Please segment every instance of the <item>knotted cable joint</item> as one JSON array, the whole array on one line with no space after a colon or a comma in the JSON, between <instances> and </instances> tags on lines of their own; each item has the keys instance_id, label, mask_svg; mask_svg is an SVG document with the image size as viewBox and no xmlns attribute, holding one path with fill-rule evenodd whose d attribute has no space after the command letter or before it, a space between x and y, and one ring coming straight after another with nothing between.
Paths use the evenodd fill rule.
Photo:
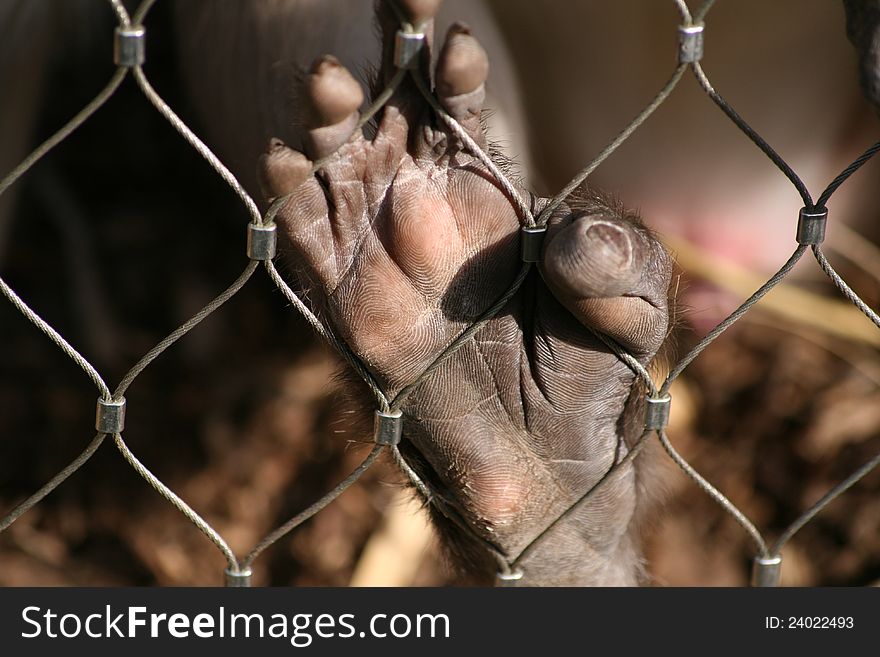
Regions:
<instances>
[{"instance_id":1,"label":"knotted cable joint","mask_svg":"<svg viewBox=\"0 0 880 657\"><path fill-rule=\"evenodd\" d=\"M125 27L117 27L115 31L114 48L114 62L117 66L128 67L141 66L145 61L145 28L142 26Z\"/></svg>"},{"instance_id":2,"label":"knotted cable joint","mask_svg":"<svg viewBox=\"0 0 880 657\"><path fill-rule=\"evenodd\" d=\"M95 426L98 433L111 434L121 433L124 428L125 419L126 401L124 397L118 400L110 400L98 399L96 411L96 419Z\"/></svg>"},{"instance_id":3,"label":"knotted cable joint","mask_svg":"<svg viewBox=\"0 0 880 657\"><path fill-rule=\"evenodd\" d=\"M665 429L669 422L671 402L671 396L667 394L663 397L646 397L645 428L648 431Z\"/></svg>"},{"instance_id":4,"label":"knotted cable joint","mask_svg":"<svg viewBox=\"0 0 880 657\"><path fill-rule=\"evenodd\" d=\"M402 415L401 411L392 411L386 412L380 411L376 411L374 421L374 442L379 445L399 445L402 434Z\"/></svg>"},{"instance_id":5,"label":"knotted cable joint","mask_svg":"<svg viewBox=\"0 0 880 657\"><path fill-rule=\"evenodd\" d=\"M824 207L814 208L805 207L800 210L797 231L797 242L802 245L816 245L821 244L824 240L828 214L828 210Z\"/></svg>"},{"instance_id":6,"label":"knotted cable joint","mask_svg":"<svg viewBox=\"0 0 880 657\"><path fill-rule=\"evenodd\" d=\"M424 45L426 38L425 34L420 32L406 32L402 30L398 30L395 37L394 54L394 66L400 69L411 69L416 67L418 63L419 55Z\"/></svg>"},{"instance_id":7,"label":"knotted cable joint","mask_svg":"<svg viewBox=\"0 0 880 657\"><path fill-rule=\"evenodd\" d=\"M752 570L751 586L756 587L778 587L780 582L781 566L782 558L779 554L771 557L755 557Z\"/></svg>"},{"instance_id":8,"label":"knotted cable joint","mask_svg":"<svg viewBox=\"0 0 880 657\"><path fill-rule=\"evenodd\" d=\"M546 226L525 226L521 228L521 257L524 262L540 262L542 258L543 245L547 230Z\"/></svg>"},{"instance_id":9,"label":"knotted cable joint","mask_svg":"<svg viewBox=\"0 0 880 657\"><path fill-rule=\"evenodd\" d=\"M247 588L251 586L252 569L248 568L234 571L229 568L225 569L225 586L228 588Z\"/></svg>"},{"instance_id":10,"label":"knotted cable joint","mask_svg":"<svg viewBox=\"0 0 880 657\"><path fill-rule=\"evenodd\" d=\"M495 581L496 587L512 587L517 586L517 583L524 577L524 573L521 569L517 568L515 570L506 572L497 572Z\"/></svg>"},{"instance_id":11,"label":"knotted cable joint","mask_svg":"<svg viewBox=\"0 0 880 657\"><path fill-rule=\"evenodd\" d=\"M701 23L695 25L679 26L678 31L679 39L678 60L680 64L688 64L698 62L702 59L704 52L704 25Z\"/></svg>"},{"instance_id":12,"label":"knotted cable joint","mask_svg":"<svg viewBox=\"0 0 880 657\"><path fill-rule=\"evenodd\" d=\"M275 257L277 244L277 233L275 224L261 226L249 222L248 226L247 249L247 255L251 260L262 261L272 260Z\"/></svg>"}]
</instances>

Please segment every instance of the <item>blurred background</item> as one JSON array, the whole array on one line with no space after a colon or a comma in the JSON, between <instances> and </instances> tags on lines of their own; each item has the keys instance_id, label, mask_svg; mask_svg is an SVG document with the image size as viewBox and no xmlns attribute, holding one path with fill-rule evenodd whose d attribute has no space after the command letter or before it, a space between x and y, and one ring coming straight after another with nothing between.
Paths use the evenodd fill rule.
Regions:
<instances>
[{"instance_id":1,"label":"blurred background","mask_svg":"<svg viewBox=\"0 0 880 657\"><path fill-rule=\"evenodd\" d=\"M243 271L246 213L231 192L127 80L103 109L20 181L1 207L0 273L13 289L95 364L112 387L143 354L230 284ZM269 531L323 495L359 464L369 449L337 374L341 366L260 271L239 294L145 370L127 394L126 442L144 463L219 530L237 553L244 554ZM672 442L696 469L731 498L771 540L812 503L880 450L880 333L840 296L808 256L795 273L695 361L673 389ZM670 98L590 179L640 210L678 257L677 353L681 355L766 280L793 251L797 211L803 203L789 183L709 100L688 73ZM544 195L560 188L650 101L674 69L676 13L672 3L538 3L490 2L517 72L529 135L532 184ZM720 2L707 17L705 70L715 87L801 174L813 195L878 138L878 118L859 94L854 51L846 40L842 7L830 2ZM0 585L220 585L225 561L213 545L135 473L108 440L81 470L0 536ZM256 585L467 585L447 567L436 541L393 463L379 462L343 496L256 561ZM0 513L6 512L62 469L93 438L95 389L85 376L8 303L0 303ZM112 15L102 4L62 47L46 49L15 30L15 2L0 3L0 111L2 176L21 160L18 142L35 146L81 109L110 78ZM664 509L648 532L647 559L655 585L746 585L754 548L741 528L670 463ZM800 531L784 551L783 584L806 586L880 584L880 472L872 473ZM828 256L851 286L873 309L880 305L878 162L871 162L846 183L830 202ZM203 121L186 89L167 1L150 12L147 75L168 103L199 133ZM27 64L45 72L46 91L39 105L22 108L24 78L10 73Z\"/></svg>"}]
</instances>

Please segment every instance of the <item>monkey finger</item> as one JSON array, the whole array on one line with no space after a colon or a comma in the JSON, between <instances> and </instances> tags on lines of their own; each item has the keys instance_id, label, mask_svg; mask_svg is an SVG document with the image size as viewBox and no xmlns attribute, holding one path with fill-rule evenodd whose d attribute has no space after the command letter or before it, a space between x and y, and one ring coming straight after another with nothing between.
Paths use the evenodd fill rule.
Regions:
<instances>
[{"instance_id":1,"label":"monkey finger","mask_svg":"<svg viewBox=\"0 0 880 657\"><path fill-rule=\"evenodd\" d=\"M427 80L429 76L430 52L433 42L433 20L442 4L442 0L381 0L376 3L377 18L382 30L382 57L380 69L382 83L387 84L395 75L400 67L416 69ZM408 44L406 34L412 31L425 37L410 37ZM405 29L404 23L408 23L410 30Z\"/></svg>"},{"instance_id":2,"label":"monkey finger","mask_svg":"<svg viewBox=\"0 0 880 657\"><path fill-rule=\"evenodd\" d=\"M287 147L281 140L273 138L269 142L266 152L261 156L258 171L258 176L262 193L270 202L277 198L295 191L311 176L312 163L302 154Z\"/></svg>"},{"instance_id":3,"label":"monkey finger","mask_svg":"<svg viewBox=\"0 0 880 657\"><path fill-rule=\"evenodd\" d=\"M668 321L666 292L669 281L669 258L660 244L645 230L629 221L580 212L570 215L548 233L541 270L545 281L558 299L585 325L608 335L636 353L651 353L657 349L666 335Z\"/></svg>"},{"instance_id":4,"label":"monkey finger","mask_svg":"<svg viewBox=\"0 0 880 657\"><path fill-rule=\"evenodd\" d=\"M480 116L485 100L485 84L489 71L489 63L487 54L476 38L472 36L470 29L462 23L455 23L450 28L439 56L436 71L436 90L442 105L465 129L470 136L482 146L486 144L480 120Z\"/></svg>"},{"instance_id":5,"label":"monkey finger","mask_svg":"<svg viewBox=\"0 0 880 657\"><path fill-rule=\"evenodd\" d=\"M304 83L304 107L307 132L305 141L307 154L314 159L321 159L335 152L351 138L361 138L357 125L360 117L359 110L364 98L363 92L360 85L346 68L334 57L328 55L318 59L314 62Z\"/></svg>"},{"instance_id":6,"label":"monkey finger","mask_svg":"<svg viewBox=\"0 0 880 657\"><path fill-rule=\"evenodd\" d=\"M265 154L261 157L258 177L265 196L271 201L283 197L288 197L275 218L280 232L286 239L296 257L296 262L303 264L302 273L314 284L329 286L335 285L335 249L332 230L328 217L328 205L325 192L311 172L313 164L304 155L288 147L278 139L271 139Z\"/></svg>"},{"instance_id":7,"label":"monkey finger","mask_svg":"<svg viewBox=\"0 0 880 657\"><path fill-rule=\"evenodd\" d=\"M397 78L397 84L380 117L376 143L383 145L382 151L388 149L392 159L401 152L411 130L427 119L430 112L415 83L408 74L399 77L405 73L410 72L424 80L429 89L431 53L433 41L433 19L443 0L379 0L376 4L376 16L382 32L382 50L380 66L379 88L375 90L376 94L389 86L393 79Z\"/></svg>"}]
</instances>

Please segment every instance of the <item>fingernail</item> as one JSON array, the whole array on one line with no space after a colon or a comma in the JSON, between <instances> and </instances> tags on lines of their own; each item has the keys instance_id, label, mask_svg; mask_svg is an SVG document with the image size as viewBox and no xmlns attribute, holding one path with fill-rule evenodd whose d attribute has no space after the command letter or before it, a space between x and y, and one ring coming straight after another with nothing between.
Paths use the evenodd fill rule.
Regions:
<instances>
[{"instance_id":1,"label":"fingernail","mask_svg":"<svg viewBox=\"0 0 880 657\"><path fill-rule=\"evenodd\" d=\"M587 228L586 237L597 246L604 246L605 256L614 256L621 267L625 266L630 262L632 251L632 245L629 234L622 228L614 224L603 222L594 222Z\"/></svg>"}]
</instances>

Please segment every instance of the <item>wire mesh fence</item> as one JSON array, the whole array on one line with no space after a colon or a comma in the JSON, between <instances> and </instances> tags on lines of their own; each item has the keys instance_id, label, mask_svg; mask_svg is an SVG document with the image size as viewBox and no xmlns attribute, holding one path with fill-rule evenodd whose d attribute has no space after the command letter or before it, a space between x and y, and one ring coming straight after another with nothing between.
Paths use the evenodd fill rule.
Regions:
<instances>
[{"instance_id":1,"label":"wire mesh fence","mask_svg":"<svg viewBox=\"0 0 880 657\"><path fill-rule=\"evenodd\" d=\"M15 309L40 331L92 382L97 393L95 431L81 453L29 498L19 504L0 521L2 532L67 480L101 448L108 436L131 469L211 541L226 561L225 577L227 586L250 586L253 566L267 548L280 541L336 499L387 453L426 501L485 548L497 565L499 584L529 578L519 566L551 530L581 506L602 494L602 486L620 469L627 468L649 441L658 441L673 462L739 524L754 544L753 584L770 587L779 583L783 548L796 533L880 463L880 453L865 462L799 514L774 541L768 540L755 523L679 454L666 432L672 400L669 389L701 353L784 279L809 253L839 291L879 329L880 317L855 293L828 261L822 248L828 213L826 205L836 190L880 149L880 142L873 145L829 183L815 199L796 171L722 98L701 66L704 35L714 1L708 0L692 13L683 0L673 2L680 15L678 63L653 101L537 213L491 158L443 107L418 69L407 66L407 47L417 54L423 40L422 25L413 24L400 12L398 69L355 127L358 131L381 111L398 86L409 78L445 126L486 169L514 207L522 223L523 261L510 287L466 329L440 351L424 371L395 394L389 394L354 350L323 322L284 279L276 267L276 217L295 192L278 199L263 213L235 177L154 89L143 70L149 13L156 0L145 0L131 16L119 0L108 0L117 20L114 57L118 68L98 95L0 182L0 195L26 175L34 165L83 126L115 94L125 80L131 76L145 98L232 191L250 219L246 233L246 261L240 275L217 297L143 355L113 387L79 350L29 306L26 299L0 277L0 290ZM529 243L541 237L553 212L664 103L687 74L692 74L708 98L770 160L800 195L804 205L792 234L795 246L789 259L739 307L671 366L663 380L656 380L641 361L605 335L596 336L632 370L647 392L643 434L625 457L613 465L601 479L559 516L547 519L546 527L516 554L505 553L487 541L440 496L433 494L398 448L406 418L401 409L408 397L450 357L501 311L520 289L539 257L529 251ZM264 275L321 339L331 346L368 387L376 404L374 445L356 467L331 490L261 538L243 555L235 553L226 537L136 455L125 439L126 395L157 358L233 298L256 276ZM315 161L311 173L319 172L324 160Z\"/></svg>"}]
</instances>

